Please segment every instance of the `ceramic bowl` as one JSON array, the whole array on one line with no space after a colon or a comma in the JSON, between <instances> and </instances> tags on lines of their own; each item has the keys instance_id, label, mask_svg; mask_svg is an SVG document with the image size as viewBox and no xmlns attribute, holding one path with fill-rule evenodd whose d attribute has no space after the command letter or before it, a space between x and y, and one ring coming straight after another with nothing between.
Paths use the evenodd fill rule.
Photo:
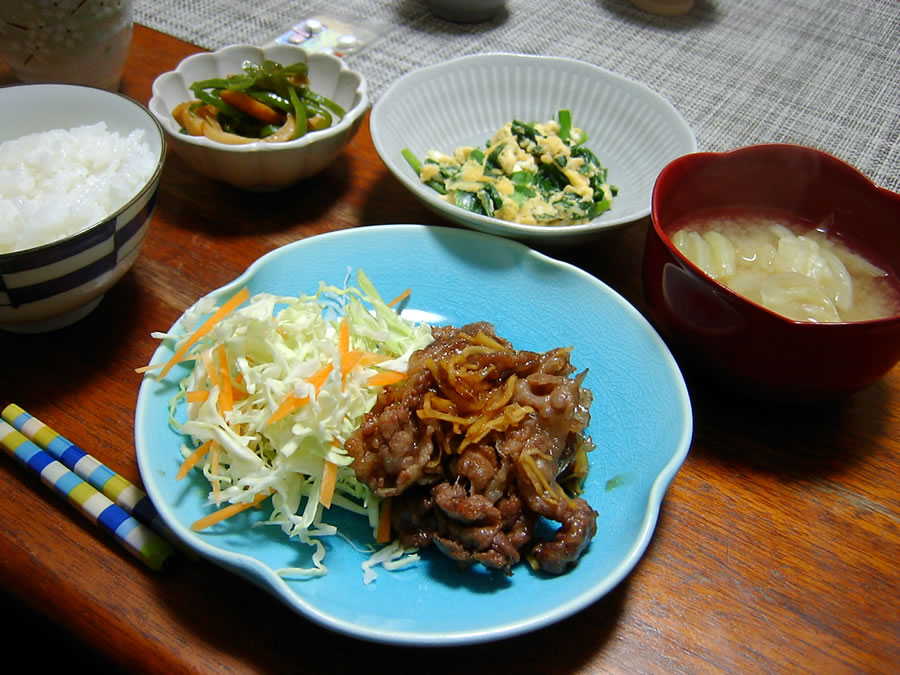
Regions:
<instances>
[{"instance_id":1,"label":"ceramic bowl","mask_svg":"<svg viewBox=\"0 0 900 675\"><path fill-rule=\"evenodd\" d=\"M645 86L587 63L563 58L509 54L484 54L468 56L413 71L397 80L374 103L370 122L371 134L376 150L394 176L421 202L450 221L476 230L529 242L566 243L590 238L600 233L633 223L649 215L652 186L659 172L669 161L697 149L694 135L671 103ZM573 124L589 133L586 144L609 171L609 182L620 189L611 209L586 224L550 226L518 224L473 213L448 202L422 182L401 153L406 147L420 159L431 149L451 154L459 145L482 146L502 125L514 119L541 122L555 118L562 107L571 110Z\"/></svg>"},{"instance_id":2,"label":"ceramic bowl","mask_svg":"<svg viewBox=\"0 0 900 675\"><path fill-rule=\"evenodd\" d=\"M498 13L505 4L506 0L425 0L426 6L438 17L448 21L463 23L473 23L488 20Z\"/></svg>"},{"instance_id":3,"label":"ceramic bowl","mask_svg":"<svg viewBox=\"0 0 900 675\"><path fill-rule=\"evenodd\" d=\"M285 44L276 44L262 48L248 45L234 45L209 53L200 53L187 57L176 68L157 77L153 84L149 108L165 129L176 153L195 170L208 178L250 191L273 191L292 185L323 170L354 137L369 106L366 81L360 73L350 70L340 58L326 53L308 53L301 47ZM310 86L313 91L340 104L348 114L328 129L308 133L299 139L278 143L261 142L238 145L228 145L200 136L193 136L181 133L179 124L171 114L178 104L196 98L188 87L196 81L216 77L225 77L240 72L243 62L250 61L258 64L267 59L286 65L305 61L309 67Z\"/></svg>"},{"instance_id":4,"label":"ceramic bowl","mask_svg":"<svg viewBox=\"0 0 900 675\"><path fill-rule=\"evenodd\" d=\"M764 144L722 153L696 153L673 161L661 173L653 191L652 224L646 241L643 280L651 317L689 373L705 373L734 390L758 396L796 401L836 399L875 383L900 360L900 314L875 320L835 323L795 322L752 302L713 279L686 258L672 243L673 224L698 212L747 207L785 213L813 224L824 224L830 237L841 241L890 274L900 275L900 195L875 185L852 166L827 153L811 148L787 144Z\"/></svg>"},{"instance_id":5,"label":"ceramic bowl","mask_svg":"<svg viewBox=\"0 0 900 675\"><path fill-rule=\"evenodd\" d=\"M678 16L688 13L692 8L694 3L693 0L632 0L633 4L644 11L663 16Z\"/></svg>"},{"instance_id":6,"label":"ceramic bowl","mask_svg":"<svg viewBox=\"0 0 900 675\"><path fill-rule=\"evenodd\" d=\"M106 218L72 235L47 243L0 254L0 329L13 332L30 333L44 332L67 326L84 317L99 304L107 290L113 286L134 263L150 226L165 157L166 139L160 125L144 106L124 95L93 87L63 84L31 84L0 88L0 106L3 122L0 126L0 143L31 134L105 122L107 130L117 132L124 137L136 129L143 130L143 138L155 159L155 167L150 177L130 200Z\"/></svg>"}]
</instances>

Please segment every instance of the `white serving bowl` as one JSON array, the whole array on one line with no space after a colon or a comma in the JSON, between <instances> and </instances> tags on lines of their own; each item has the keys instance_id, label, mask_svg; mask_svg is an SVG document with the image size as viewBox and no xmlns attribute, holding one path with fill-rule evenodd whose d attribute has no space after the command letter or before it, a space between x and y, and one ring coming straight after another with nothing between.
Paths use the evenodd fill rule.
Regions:
<instances>
[{"instance_id":1,"label":"white serving bowl","mask_svg":"<svg viewBox=\"0 0 900 675\"><path fill-rule=\"evenodd\" d=\"M494 17L507 0L424 0L427 7L437 16L448 21L467 23L473 23L487 20Z\"/></svg>"},{"instance_id":2,"label":"white serving bowl","mask_svg":"<svg viewBox=\"0 0 900 675\"><path fill-rule=\"evenodd\" d=\"M350 70L342 60L332 55L321 53L309 53L296 45L276 44L262 48L249 45L232 45L214 52L195 54L184 59L176 68L157 77L153 84L149 107L169 135L174 150L195 170L207 177L243 189L255 191L273 191L289 186L324 169L354 136L369 105L366 82L360 73ZM286 65L301 62L308 63L311 90L336 102L346 110L347 115L329 129L309 133L296 140L279 143L260 142L240 145L228 145L202 137L181 133L179 124L172 115L173 109L182 102L196 98L189 88L196 81L240 73L242 64L248 60L258 64L267 59Z\"/></svg>"},{"instance_id":3,"label":"white serving bowl","mask_svg":"<svg viewBox=\"0 0 900 675\"><path fill-rule=\"evenodd\" d=\"M393 174L425 205L455 223L493 234L542 243L579 241L649 216L652 190L657 174L673 159L697 150L693 133L670 102L645 86L590 64L564 58L509 54L484 54L464 57L416 70L396 80L374 104L370 120L371 134L377 152ZM611 210L583 225L549 226L518 224L472 213L443 200L440 195L422 182L401 154L405 147L422 160L430 149L450 154L459 145L481 146L505 123L513 119L542 122L555 118L562 107L571 110L573 124L589 133L586 144L609 171L609 182L620 189Z\"/></svg>"},{"instance_id":4,"label":"white serving bowl","mask_svg":"<svg viewBox=\"0 0 900 675\"><path fill-rule=\"evenodd\" d=\"M46 332L72 324L90 313L100 302L105 294L132 266L149 229L166 152L166 138L159 124L143 105L121 94L87 86L63 84L29 84L0 88L0 143L30 134L105 122L107 130L126 136L136 129L143 130L143 140L149 147L155 159L155 167L149 178L130 201L104 219L74 234L42 245L0 254L0 329L11 332L28 333Z\"/></svg>"}]
</instances>

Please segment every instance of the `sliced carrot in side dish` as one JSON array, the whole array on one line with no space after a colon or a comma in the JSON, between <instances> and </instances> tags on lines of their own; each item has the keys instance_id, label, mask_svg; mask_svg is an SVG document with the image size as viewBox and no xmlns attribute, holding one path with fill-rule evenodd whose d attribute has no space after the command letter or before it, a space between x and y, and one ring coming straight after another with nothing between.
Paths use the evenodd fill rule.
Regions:
<instances>
[{"instance_id":1,"label":"sliced carrot in side dish","mask_svg":"<svg viewBox=\"0 0 900 675\"><path fill-rule=\"evenodd\" d=\"M220 343L217 348L220 386L221 387L219 399L222 412L231 411L233 407L234 398L232 386L232 382L227 360L225 345Z\"/></svg>"},{"instance_id":2,"label":"sliced carrot in side dish","mask_svg":"<svg viewBox=\"0 0 900 675\"><path fill-rule=\"evenodd\" d=\"M271 492L257 494L251 502L230 504L194 522L191 526L192 531L200 531L250 508L256 506L271 495Z\"/></svg>"},{"instance_id":3,"label":"sliced carrot in side dish","mask_svg":"<svg viewBox=\"0 0 900 675\"><path fill-rule=\"evenodd\" d=\"M379 521L376 536L377 543L389 543L391 539L391 498L387 497L382 500L379 515Z\"/></svg>"},{"instance_id":4,"label":"sliced carrot in side dish","mask_svg":"<svg viewBox=\"0 0 900 675\"><path fill-rule=\"evenodd\" d=\"M245 286L221 306L183 343L172 357L163 367L161 371L157 376L157 380L161 380L176 364L183 360L188 351L195 343L209 332L215 325L219 321L230 313L238 306L250 298L249 289Z\"/></svg>"},{"instance_id":5,"label":"sliced carrot in side dish","mask_svg":"<svg viewBox=\"0 0 900 675\"><path fill-rule=\"evenodd\" d=\"M394 371L384 371L374 375L367 380L368 386L385 386L399 382L407 378L407 374Z\"/></svg>"},{"instance_id":6,"label":"sliced carrot in side dish","mask_svg":"<svg viewBox=\"0 0 900 675\"><path fill-rule=\"evenodd\" d=\"M205 456L212 446L212 439L202 444L197 448L184 460L176 474L176 480L182 480L197 463Z\"/></svg>"},{"instance_id":7,"label":"sliced carrot in side dish","mask_svg":"<svg viewBox=\"0 0 900 675\"><path fill-rule=\"evenodd\" d=\"M219 92L221 97L226 103L259 120L271 124L284 124L286 118L285 114L277 111L243 92L227 89L223 89Z\"/></svg>"},{"instance_id":8,"label":"sliced carrot in side dish","mask_svg":"<svg viewBox=\"0 0 900 675\"><path fill-rule=\"evenodd\" d=\"M388 303L388 307L393 307L398 304L411 295L411 289L406 289L405 291Z\"/></svg>"},{"instance_id":9,"label":"sliced carrot in side dish","mask_svg":"<svg viewBox=\"0 0 900 675\"><path fill-rule=\"evenodd\" d=\"M334 462L326 461L324 466L321 484L319 502L326 508L330 508L336 484L337 472L338 467Z\"/></svg>"},{"instance_id":10,"label":"sliced carrot in side dish","mask_svg":"<svg viewBox=\"0 0 900 675\"><path fill-rule=\"evenodd\" d=\"M192 391L187 391L185 394L185 400L189 403L197 403L202 402L208 399L209 395L209 390L194 390Z\"/></svg>"}]
</instances>

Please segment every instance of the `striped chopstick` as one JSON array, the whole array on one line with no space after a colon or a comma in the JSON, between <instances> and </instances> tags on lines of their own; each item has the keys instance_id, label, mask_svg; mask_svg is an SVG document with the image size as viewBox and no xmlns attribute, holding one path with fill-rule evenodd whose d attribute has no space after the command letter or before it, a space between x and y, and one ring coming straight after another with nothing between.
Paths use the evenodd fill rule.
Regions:
<instances>
[{"instance_id":1,"label":"striped chopstick","mask_svg":"<svg viewBox=\"0 0 900 675\"><path fill-rule=\"evenodd\" d=\"M148 495L137 487L76 445L15 404L10 404L4 408L0 416L4 420L50 455L106 496L129 514L151 528L177 546L178 541L162 520Z\"/></svg>"},{"instance_id":2,"label":"striped chopstick","mask_svg":"<svg viewBox=\"0 0 900 675\"><path fill-rule=\"evenodd\" d=\"M0 421L0 446L12 457L40 477L41 481L74 506L87 518L108 532L131 553L153 570L161 570L174 551L167 541L145 526L91 485L39 447L5 421Z\"/></svg>"}]
</instances>

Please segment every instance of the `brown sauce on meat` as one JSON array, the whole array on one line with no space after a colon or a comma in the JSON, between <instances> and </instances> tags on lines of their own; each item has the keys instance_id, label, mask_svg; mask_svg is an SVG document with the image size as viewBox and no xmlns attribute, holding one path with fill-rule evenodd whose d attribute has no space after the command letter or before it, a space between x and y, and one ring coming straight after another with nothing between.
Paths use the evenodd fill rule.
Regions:
<instances>
[{"instance_id":1,"label":"brown sauce on meat","mask_svg":"<svg viewBox=\"0 0 900 675\"><path fill-rule=\"evenodd\" d=\"M561 486L573 482L577 485L586 470L586 454L593 446L583 433L590 420L591 391L581 386L587 371L575 376L567 348L540 353L516 350L485 322L458 327L433 328L434 342L411 356L407 380L383 389L374 408L345 443L358 479L366 483L378 496L392 499L392 529L404 546L422 548L432 544L449 557L465 565L477 563L512 574L512 567L529 552L542 570L559 575L577 561L595 533L597 514L586 501ZM535 525L541 517L560 523L553 540L535 540Z\"/></svg>"}]
</instances>

